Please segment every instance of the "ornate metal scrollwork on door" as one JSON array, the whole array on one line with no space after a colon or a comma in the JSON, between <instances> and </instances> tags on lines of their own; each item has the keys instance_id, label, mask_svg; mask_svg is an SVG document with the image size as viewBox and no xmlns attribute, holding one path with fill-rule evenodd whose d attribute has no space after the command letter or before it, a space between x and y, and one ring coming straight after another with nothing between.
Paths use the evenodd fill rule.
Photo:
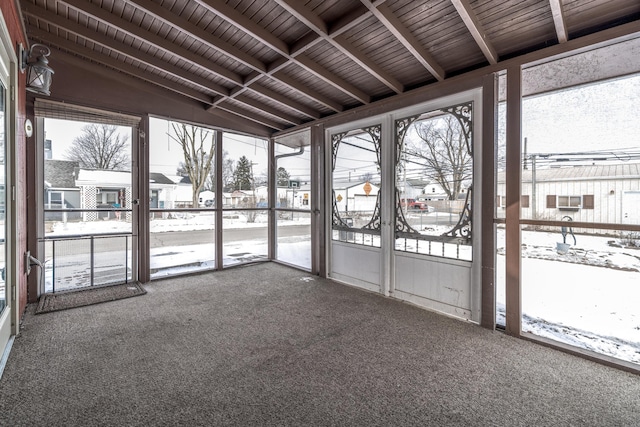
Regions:
<instances>
[{"instance_id":1,"label":"ornate metal scrollwork on door","mask_svg":"<svg viewBox=\"0 0 640 427\"><path fill-rule=\"evenodd\" d=\"M353 229L367 230L369 234L380 234L381 224L380 192L377 193L375 207L371 218L368 223L361 227L354 227L347 222L341 215L337 204L342 201L337 198L335 190L332 190L332 225L334 229L345 230L355 230ZM370 142L373 144L376 157L376 165L379 172L381 161L381 124L360 129L370 136ZM334 134L331 136L332 148L332 172L335 172L336 164L340 145L349 133L345 132L343 133ZM353 145L346 142L343 143Z\"/></svg>"},{"instance_id":2,"label":"ornate metal scrollwork on door","mask_svg":"<svg viewBox=\"0 0 640 427\"><path fill-rule=\"evenodd\" d=\"M441 109L441 111L451 114L457 119L461 126L469 155L473 156L472 131L472 118L473 102L469 102Z\"/></svg>"},{"instance_id":3,"label":"ornate metal scrollwork on door","mask_svg":"<svg viewBox=\"0 0 640 427\"><path fill-rule=\"evenodd\" d=\"M411 226L405 216L405 210L402 205L400 190L396 184L396 202L395 206L396 218L395 230L398 235L424 240L445 240L455 239L462 243L470 243L472 234L472 188L468 189L464 205L457 223L452 229L438 236L431 236L422 234ZM449 114L455 118L461 127L461 134L464 140L468 154L473 158L472 130L473 126L472 119L473 101L439 109L438 112ZM396 173L400 174L403 168L408 167L403 162L403 153L405 149L405 138L413 123L419 119L420 114L395 121L396 150L395 159ZM405 206L409 205L405 201Z\"/></svg>"},{"instance_id":4,"label":"ornate metal scrollwork on door","mask_svg":"<svg viewBox=\"0 0 640 427\"><path fill-rule=\"evenodd\" d=\"M447 232L443 234L443 236L455 238L462 238L469 242L470 242L472 235L472 231L471 227L472 223L471 219L472 217L472 210L471 206L472 194L472 186L470 186L467 193L464 206L457 223L452 229Z\"/></svg>"}]
</instances>

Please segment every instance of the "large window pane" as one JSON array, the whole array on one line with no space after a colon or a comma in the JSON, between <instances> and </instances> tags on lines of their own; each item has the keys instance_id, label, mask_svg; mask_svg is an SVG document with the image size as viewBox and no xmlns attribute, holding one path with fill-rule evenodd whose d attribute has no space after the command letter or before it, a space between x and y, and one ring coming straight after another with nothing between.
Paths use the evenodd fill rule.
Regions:
<instances>
[{"instance_id":1,"label":"large window pane","mask_svg":"<svg viewBox=\"0 0 640 427\"><path fill-rule=\"evenodd\" d=\"M267 211L249 210L243 210L235 211L225 210L223 214L223 264L225 267L244 263L266 260L268 256L268 234Z\"/></svg>"},{"instance_id":2,"label":"large window pane","mask_svg":"<svg viewBox=\"0 0 640 427\"><path fill-rule=\"evenodd\" d=\"M506 83L507 71L499 74L498 84L497 135L497 141L495 155L494 183L496 184L496 197L494 203L494 219L504 219L506 215L506 189L505 185L506 153ZM495 279L496 289L496 325L502 327L506 327L506 281L505 248L505 228L504 224L497 224L494 228L495 232L496 250L496 275Z\"/></svg>"},{"instance_id":3,"label":"large window pane","mask_svg":"<svg viewBox=\"0 0 640 427\"><path fill-rule=\"evenodd\" d=\"M215 241L214 237L215 211L215 150L216 138L214 130L186 124L153 118L150 121L150 180L149 185L150 201L150 275L154 278L215 268Z\"/></svg>"},{"instance_id":4,"label":"large window pane","mask_svg":"<svg viewBox=\"0 0 640 427\"><path fill-rule=\"evenodd\" d=\"M396 216L396 250L466 260L472 259L471 237L473 165L472 136L472 102L462 104L396 120L396 176L395 180L396 196L395 200Z\"/></svg>"},{"instance_id":5,"label":"large window pane","mask_svg":"<svg viewBox=\"0 0 640 427\"><path fill-rule=\"evenodd\" d=\"M223 210L223 265L227 266L260 260L266 260L268 256L268 202L269 198L268 187L268 163L269 156L268 141L258 138L229 133L225 132L223 136L223 148L227 157L223 161L223 166L227 171L223 170L223 183L224 189Z\"/></svg>"},{"instance_id":6,"label":"large window pane","mask_svg":"<svg viewBox=\"0 0 640 427\"><path fill-rule=\"evenodd\" d=\"M277 236L277 259L281 261L307 269L311 269L311 213L288 211L279 211L277 217L277 228L276 232Z\"/></svg>"},{"instance_id":7,"label":"large window pane","mask_svg":"<svg viewBox=\"0 0 640 427\"><path fill-rule=\"evenodd\" d=\"M309 212L311 208L311 164L310 133L308 130L276 139L275 149L276 187L277 192L275 209L276 221L276 259L283 262L307 269L311 269L311 216Z\"/></svg>"},{"instance_id":8,"label":"large window pane","mask_svg":"<svg viewBox=\"0 0 640 427\"><path fill-rule=\"evenodd\" d=\"M45 270L45 292L90 286L124 282L132 279L132 221L131 128L99 123L89 123L52 119L45 119L44 168L44 188Z\"/></svg>"},{"instance_id":9,"label":"large window pane","mask_svg":"<svg viewBox=\"0 0 640 427\"><path fill-rule=\"evenodd\" d=\"M524 224L522 236L522 330L640 364L640 337L638 326L637 308L633 306L640 296L640 264L637 257L638 235L637 227L640 223L640 142L633 136L640 134L640 124L635 113L637 101L640 97L640 74L605 79L618 57L617 50L640 49L640 40L636 39L556 61L527 68L523 75L523 86L530 89L523 101L523 147L521 217ZM576 61L591 67L576 74ZM600 77L595 83L582 79L586 75ZM595 224L591 226L574 227L575 222ZM542 86L545 92L537 93L531 91ZM532 219L538 222L526 224Z\"/></svg>"}]
</instances>

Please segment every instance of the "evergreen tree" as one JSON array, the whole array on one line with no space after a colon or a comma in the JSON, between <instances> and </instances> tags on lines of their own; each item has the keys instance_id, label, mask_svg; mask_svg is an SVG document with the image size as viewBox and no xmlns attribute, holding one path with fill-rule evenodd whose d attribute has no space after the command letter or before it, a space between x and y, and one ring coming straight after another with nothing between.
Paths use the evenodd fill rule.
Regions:
<instances>
[{"instance_id":1,"label":"evergreen tree","mask_svg":"<svg viewBox=\"0 0 640 427\"><path fill-rule=\"evenodd\" d=\"M253 190L253 181L252 166L250 161L245 157L247 156L242 156L238 161L235 169L233 173L233 190Z\"/></svg>"},{"instance_id":2,"label":"evergreen tree","mask_svg":"<svg viewBox=\"0 0 640 427\"><path fill-rule=\"evenodd\" d=\"M287 170L283 167L278 167L276 174L276 176L277 186L282 187L286 187L289 185L290 175Z\"/></svg>"}]
</instances>

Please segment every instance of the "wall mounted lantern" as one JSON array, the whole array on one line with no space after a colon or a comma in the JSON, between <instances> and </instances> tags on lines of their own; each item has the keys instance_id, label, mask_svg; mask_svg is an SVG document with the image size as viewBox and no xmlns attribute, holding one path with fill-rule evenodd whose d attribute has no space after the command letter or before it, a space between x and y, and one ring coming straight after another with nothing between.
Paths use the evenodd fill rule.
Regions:
<instances>
[{"instance_id":1,"label":"wall mounted lantern","mask_svg":"<svg viewBox=\"0 0 640 427\"><path fill-rule=\"evenodd\" d=\"M21 68L21 72L27 71L27 78L26 89L31 92L38 94L49 96L51 83L54 72L52 68L48 66L48 57L51 52L47 46L40 44L33 44L27 52L20 44ZM29 60L33 57L36 57L35 60Z\"/></svg>"}]
</instances>

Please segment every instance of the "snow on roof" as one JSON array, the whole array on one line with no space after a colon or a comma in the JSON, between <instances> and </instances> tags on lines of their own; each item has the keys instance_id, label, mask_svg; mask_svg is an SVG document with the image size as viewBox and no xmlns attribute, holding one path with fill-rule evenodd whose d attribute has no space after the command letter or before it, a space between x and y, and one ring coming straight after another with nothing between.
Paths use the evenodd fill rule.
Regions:
<instances>
[{"instance_id":1,"label":"snow on roof","mask_svg":"<svg viewBox=\"0 0 640 427\"><path fill-rule=\"evenodd\" d=\"M563 181L595 180L614 179L640 179L640 163L621 163L617 164L610 164L590 165L570 166L546 168L536 170L536 182ZM532 178L532 171L530 167L526 170L522 170L522 182L531 182ZM498 172L498 183L505 183L505 172Z\"/></svg>"},{"instance_id":2,"label":"snow on roof","mask_svg":"<svg viewBox=\"0 0 640 427\"><path fill-rule=\"evenodd\" d=\"M131 185L131 173L128 171L97 170L79 169L76 181L76 186L83 186L92 185L98 187L117 186L126 187Z\"/></svg>"}]
</instances>

